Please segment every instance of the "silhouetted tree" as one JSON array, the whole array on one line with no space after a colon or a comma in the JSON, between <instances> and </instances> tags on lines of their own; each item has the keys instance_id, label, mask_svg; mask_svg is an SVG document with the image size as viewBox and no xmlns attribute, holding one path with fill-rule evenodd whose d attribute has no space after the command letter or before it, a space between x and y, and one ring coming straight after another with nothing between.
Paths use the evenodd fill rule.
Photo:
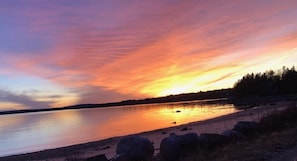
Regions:
<instances>
[{"instance_id":1,"label":"silhouetted tree","mask_svg":"<svg viewBox=\"0 0 297 161\"><path fill-rule=\"evenodd\" d=\"M271 70L263 73L259 73L255 74L254 73L245 75L244 77L236 82L233 89L233 96L238 97L262 96L264 96L282 94L296 94L297 92L297 73L294 66L290 69L285 67L277 73Z\"/></svg>"},{"instance_id":2,"label":"silhouetted tree","mask_svg":"<svg viewBox=\"0 0 297 161\"><path fill-rule=\"evenodd\" d=\"M279 90L280 94L292 94L297 93L297 71L296 73L294 65L291 69L285 68L287 69L283 69L282 78L281 76L281 81L279 83Z\"/></svg>"}]
</instances>

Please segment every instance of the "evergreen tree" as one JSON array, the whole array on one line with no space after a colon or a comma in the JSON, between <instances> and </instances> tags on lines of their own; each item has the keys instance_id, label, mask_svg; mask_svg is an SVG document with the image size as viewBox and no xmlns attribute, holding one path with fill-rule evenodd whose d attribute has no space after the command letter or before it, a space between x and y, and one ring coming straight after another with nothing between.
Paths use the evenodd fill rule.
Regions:
<instances>
[{"instance_id":1,"label":"evergreen tree","mask_svg":"<svg viewBox=\"0 0 297 161\"><path fill-rule=\"evenodd\" d=\"M236 82L233 89L233 96L238 97L264 96L274 95L285 94L297 94L297 73L294 66L290 69L285 67L279 72L275 72L271 70L263 73L259 73L255 74L254 73L245 75L244 77Z\"/></svg>"}]
</instances>

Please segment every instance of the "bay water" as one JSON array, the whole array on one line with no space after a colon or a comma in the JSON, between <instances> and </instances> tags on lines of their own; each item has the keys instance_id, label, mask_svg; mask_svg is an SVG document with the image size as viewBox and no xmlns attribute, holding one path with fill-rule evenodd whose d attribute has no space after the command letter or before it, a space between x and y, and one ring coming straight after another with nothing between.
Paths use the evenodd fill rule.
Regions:
<instances>
[{"instance_id":1,"label":"bay water","mask_svg":"<svg viewBox=\"0 0 297 161\"><path fill-rule=\"evenodd\" d=\"M0 156L5 156L43 150L100 140L117 136L121 136L175 126L192 122L204 120L224 115L238 111L230 104L205 104L200 101L191 101L189 102L168 103L156 104L137 105L99 108L70 110L43 112L5 115L0 115Z\"/></svg>"}]
</instances>

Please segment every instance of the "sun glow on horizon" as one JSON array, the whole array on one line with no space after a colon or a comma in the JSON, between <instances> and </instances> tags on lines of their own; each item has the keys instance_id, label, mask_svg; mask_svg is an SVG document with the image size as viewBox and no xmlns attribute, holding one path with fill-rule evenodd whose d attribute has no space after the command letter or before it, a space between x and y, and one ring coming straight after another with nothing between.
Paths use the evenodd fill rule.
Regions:
<instances>
[{"instance_id":1,"label":"sun glow on horizon","mask_svg":"<svg viewBox=\"0 0 297 161\"><path fill-rule=\"evenodd\" d=\"M173 76L168 76L157 80L151 83L144 87L144 88L141 92L148 95L156 97L172 95L186 93L191 93L201 91L216 90L218 89L231 88L235 82L237 78L241 76L242 73L240 71L242 67L238 66L225 66L220 68L208 69L204 69L204 71L200 70L193 71L186 73L177 73Z\"/></svg>"}]
</instances>

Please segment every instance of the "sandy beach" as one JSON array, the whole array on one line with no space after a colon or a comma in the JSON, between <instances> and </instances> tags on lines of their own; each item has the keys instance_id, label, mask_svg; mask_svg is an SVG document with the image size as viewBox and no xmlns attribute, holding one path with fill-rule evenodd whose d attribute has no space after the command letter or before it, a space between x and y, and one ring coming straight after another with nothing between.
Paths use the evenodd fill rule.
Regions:
<instances>
[{"instance_id":1,"label":"sandy beach","mask_svg":"<svg viewBox=\"0 0 297 161\"><path fill-rule=\"evenodd\" d=\"M155 154L159 154L159 147L162 140L168 136L173 133L179 135L194 132L198 134L205 133L221 133L227 129L232 129L234 125L239 121L258 121L261 117L269 114L275 111L285 109L289 105L296 102L290 101L282 101L276 103L264 105L259 106L244 110L231 114L215 118L202 121L194 122L178 126L150 131L136 134L147 138L153 142L155 150ZM68 160L88 158L97 155L101 154L105 154L108 159L110 159L115 156L115 151L117 144L123 136L88 143L66 147L48 150L27 154L5 157L0 158L0 160L26 160L47 161L63 161Z\"/></svg>"}]
</instances>

